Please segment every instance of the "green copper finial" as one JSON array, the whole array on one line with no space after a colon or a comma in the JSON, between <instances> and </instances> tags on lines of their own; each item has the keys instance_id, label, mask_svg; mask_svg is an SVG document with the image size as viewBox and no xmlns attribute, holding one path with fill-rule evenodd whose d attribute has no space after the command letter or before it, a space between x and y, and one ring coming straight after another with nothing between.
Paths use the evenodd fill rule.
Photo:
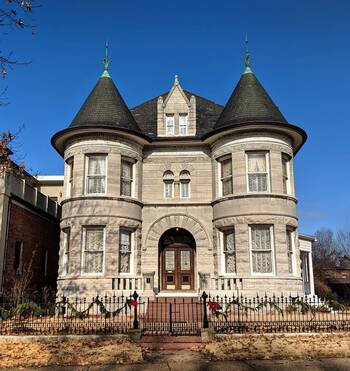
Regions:
<instances>
[{"instance_id":1,"label":"green copper finial","mask_svg":"<svg viewBox=\"0 0 350 371\"><path fill-rule=\"evenodd\" d=\"M108 55L108 41L106 41L105 50L105 56L102 62L103 64L103 72L101 76L102 77L110 77L108 70L109 68L110 61Z\"/></svg>"},{"instance_id":2,"label":"green copper finial","mask_svg":"<svg viewBox=\"0 0 350 371\"><path fill-rule=\"evenodd\" d=\"M251 69L250 60L250 55L248 45L248 37L246 33L245 40L245 69L243 74L253 73Z\"/></svg>"}]
</instances>

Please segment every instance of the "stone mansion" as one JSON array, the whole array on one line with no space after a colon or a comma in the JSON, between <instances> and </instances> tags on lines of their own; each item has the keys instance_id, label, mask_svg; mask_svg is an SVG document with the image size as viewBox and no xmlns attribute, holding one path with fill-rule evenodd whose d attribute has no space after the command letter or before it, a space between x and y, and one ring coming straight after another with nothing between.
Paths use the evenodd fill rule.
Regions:
<instances>
[{"instance_id":1,"label":"stone mansion","mask_svg":"<svg viewBox=\"0 0 350 371\"><path fill-rule=\"evenodd\" d=\"M52 145L64 159L65 167L63 188L58 287L58 294L86 296L127 293L136 289L143 296L166 295L191 296L203 290L215 294L231 293L252 296L258 294L313 294L313 281L311 251L312 237L299 234L294 183L293 159L308 138L305 131L287 121L258 80L250 68L249 55L246 55L245 69L225 106L221 105L183 89L177 77L169 91L129 110L109 73L109 62L106 54L103 72L97 83L68 128L61 130L52 137Z\"/></svg>"}]
</instances>

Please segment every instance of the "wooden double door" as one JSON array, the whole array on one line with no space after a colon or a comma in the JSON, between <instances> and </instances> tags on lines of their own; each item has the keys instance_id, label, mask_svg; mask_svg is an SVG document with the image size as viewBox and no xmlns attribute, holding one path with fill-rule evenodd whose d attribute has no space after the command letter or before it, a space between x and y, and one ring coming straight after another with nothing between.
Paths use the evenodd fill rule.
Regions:
<instances>
[{"instance_id":1,"label":"wooden double door","mask_svg":"<svg viewBox=\"0 0 350 371\"><path fill-rule=\"evenodd\" d=\"M161 274L162 290L194 290L194 249L190 246L185 244L175 243L165 247L161 252Z\"/></svg>"}]
</instances>

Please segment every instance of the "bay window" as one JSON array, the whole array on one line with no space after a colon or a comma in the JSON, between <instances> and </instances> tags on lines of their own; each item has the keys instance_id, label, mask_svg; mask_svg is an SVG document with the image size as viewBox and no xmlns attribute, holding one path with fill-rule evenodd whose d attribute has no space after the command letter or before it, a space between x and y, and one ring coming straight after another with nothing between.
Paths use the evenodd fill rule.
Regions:
<instances>
[{"instance_id":1,"label":"bay window","mask_svg":"<svg viewBox=\"0 0 350 371\"><path fill-rule=\"evenodd\" d=\"M104 267L104 248L105 242L104 233L105 227L84 227L83 234L84 241L83 254L83 260L82 258L83 266L83 272L88 274L95 273L103 273Z\"/></svg>"},{"instance_id":2,"label":"bay window","mask_svg":"<svg viewBox=\"0 0 350 371\"><path fill-rule=\"evenodd\" d=\"M265 152L248 152L247 156L248 182L248 192L266 192L269 190L268 161L267 162L268 154Z\"/></svg>"},{"instance_id":3,"label":"bay window","mask_svg":"<svg viewBox=\"0 0 350 371\"><path fill-rule=\"evenodd\" d=\"M87 172L86 170L85 189L87 194L104 194L106 189L106 155L88 155L86 158L86 164Z\"/></svg>"},{"instance_id":4,"label":"bay window","mask_svg":"<svg viewBox=\"0 0 350 371\"><path fill-rule=\"evenodd\" d=\"M273 264L273 227L269 225L249 225L250 235L251 252L252 268L252 272L255 273L272 274L274 271Z\"/></svg>"}]
</instances>

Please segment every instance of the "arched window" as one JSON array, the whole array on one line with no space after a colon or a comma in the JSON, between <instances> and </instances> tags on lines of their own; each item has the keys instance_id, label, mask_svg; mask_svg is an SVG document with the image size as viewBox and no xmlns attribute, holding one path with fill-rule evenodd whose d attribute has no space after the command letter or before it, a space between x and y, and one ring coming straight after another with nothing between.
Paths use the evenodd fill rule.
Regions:
<instances>
[{"instance_id":1,"label":"arched window","mask_svg":"<svg viewBox=\"0 0 350 371\"><path fill-rule=\"evenodd\" d=\"M191 179L190 172L186 170L184 170L180 172L180 197L183 198L189 198L190 196L190 183Z\"/></svg>"},{"instance_id":2,"label":"arched window","mask_svg":"<svg viewBox=\"0 0 350 371\"><path fill-rule=\"evenodd\" d=\"M163 175L164 189L164 197L167 198L173 198L174 192L174 173L169 170L167 171L165 171Z\"/></svg>"}]
</instances>

